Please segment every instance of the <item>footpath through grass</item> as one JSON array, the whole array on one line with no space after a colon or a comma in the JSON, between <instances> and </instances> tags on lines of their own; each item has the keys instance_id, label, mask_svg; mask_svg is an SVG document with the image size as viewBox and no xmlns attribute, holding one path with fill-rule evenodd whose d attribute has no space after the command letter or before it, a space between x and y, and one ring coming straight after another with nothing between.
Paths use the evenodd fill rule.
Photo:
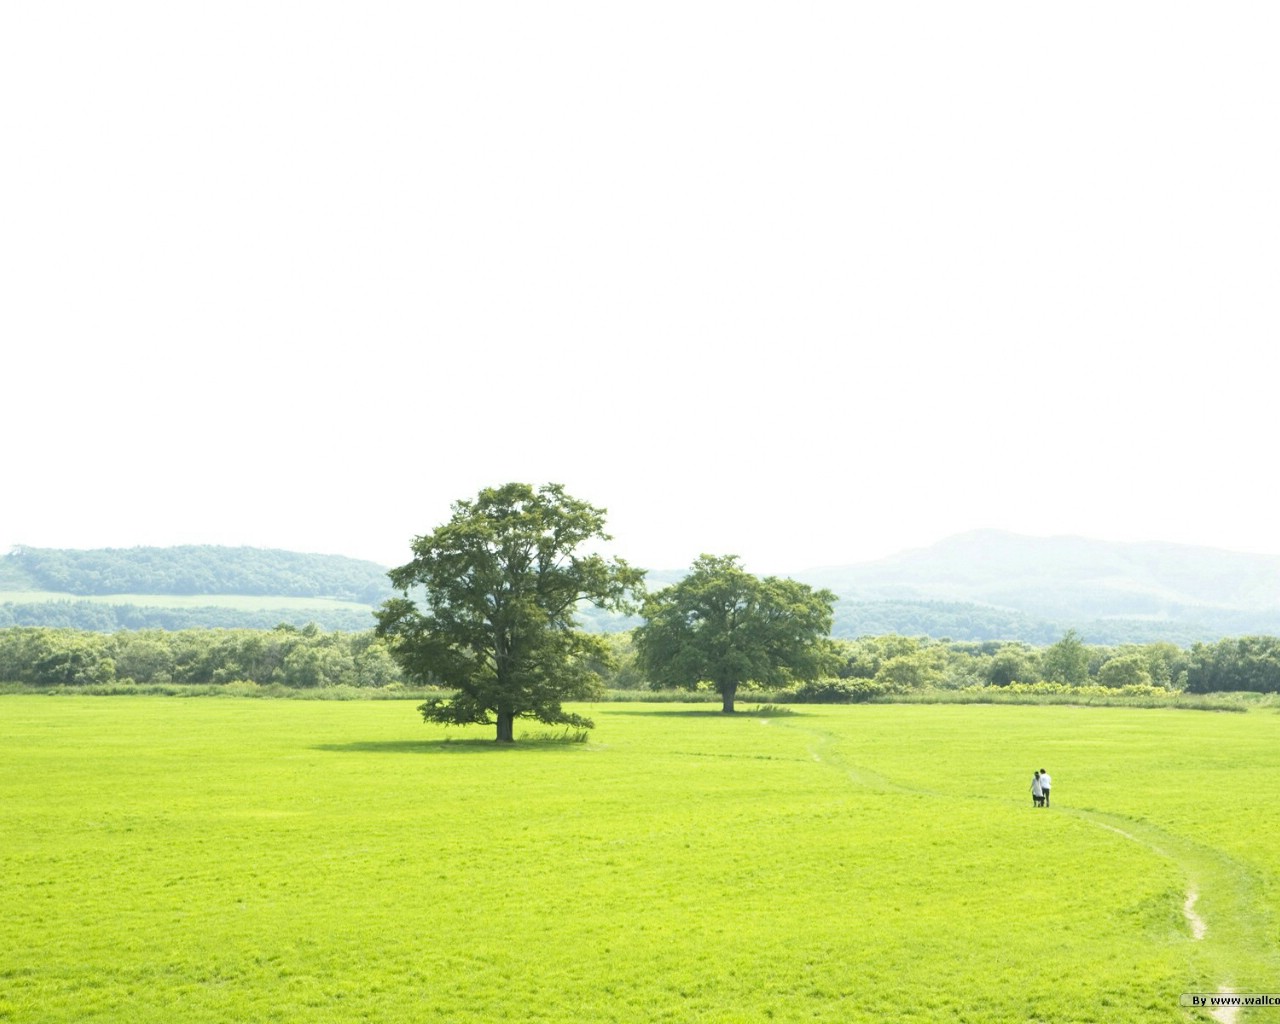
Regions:
<instances>
[{"instance_id":1,"label":"footpath through grass","mask_svg":"<svg viewBox=\"0 0 1280 1024\"><path fill-rule=\"evenodd\" d=\"M0 949L0 1019L27 1022L397 1021L873 1021L1042 1022L1189 1021L1178 994L1218 989L1275 990L1280 861L1264 788L1280 735L1280 716L1060 707L914 706L809 707L779 716L722 716L705 706L600 705L589 710L599 725L587 744L529 742L499 749L485 732L425 728L409 703L9 697L0 699ZM1054 809L1032 810L1027 787L1038 766L1054 773ZM1195 940L1182 909L1193 884L1210 930Z\"/></svg>"}]
</instances>

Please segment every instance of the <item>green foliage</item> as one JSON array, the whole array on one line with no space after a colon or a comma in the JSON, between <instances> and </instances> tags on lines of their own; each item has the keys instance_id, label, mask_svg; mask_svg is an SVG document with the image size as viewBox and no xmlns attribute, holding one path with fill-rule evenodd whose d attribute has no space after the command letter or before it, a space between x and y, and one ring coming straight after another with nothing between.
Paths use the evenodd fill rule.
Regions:
<instances>
[{"instance_id":1,"label":"green foliage","mask_svg":"<svg viewBox=\"0 0 1280 1024\"><path fill-rule=\"evenodd\" d=\"M833 647L836 657L835 674L840 677L875 681L881 693L903 692L924 687L956 687L986 681L987 650L998 645L959 643L891 634L884 636L835 641Z\"/></svg>"},{"instance_id":2,"label":"green foliage","mask_svg":"<svg viewBox=\"0 0 1280 1024\"><path fill-rule=\"evenodd\" d=\"M639 689L644 687L647 681L639 666L637 654L635 648L633 631L610 634L605 639L608 650L608 660L600 663L596 670L609 688L616 689Z\"/></svg>"},{"instance_id":3,"label":"green foliage","mask_svg":"<svg viewBox=\"0 0 1280 1024\"><path fill-rule=\"evenodd\" d=\"M945 655L941 647L933 646L908 654L901 655L891 658L882 664L873 680L888 692L899 692L936 686L942 681L945 662Z\"/></svg>"},{"instance_id":4,"label":"green foliage","mask_svg":"<svg viewBox=\"0 0 1280 1024\"><path fill-rule=\"evenodd\" d=\"M1096 685L1074 687L1067 684L1041 682L1033 684L1013 684L1009 686L975 686L952 689L923 690L894 695L883 702L910 704L978 704L1053 705L1192 710L1244 712L1250 707L1265 706L1266 697L1236 693L1227 694L1199 695L1152 686L1123 687L1118 689Z\"/></svg>"},{"instance_id":5,"label":"green foliage","mask_svg":"<svg viewBox=\"0 0 1280 1024\"><path fill-rule=\"evenodd\" d=\"M799 703L835 704L856 703L867 701L885 696L890 691L882 681L863 678L832 678L828 677L799 683L788 690L785 699Z\"/></svg>"},{"instance_id":6,"label":"green foliage","mask_svg":"<svg viewBox=\"0 0 1280 1024\"><path fill-rule=\"evenodd\" d=\"M1148 672L1154 684L1177 689L1185 689L1188 660L1188 651L1172 643L1160 642L1133 647L1145 657Z\"/></svg>"},{"instance_id":7,"label":"green foliage","mask_svg":"<svg viewBox=\"0 0 1280 1024\"><path fill-rule=\"evenodd\" d=\"M241 680L276 692L348 686L380 690L400 685L405 675L386 643L371 630L347 633L281 623L276 629L140 630L113 633L40 627L0 628L0 682L45 689L76 688L86 691L138 692L129 687L217 687ZM885 636L830 642L828 663L809 683L797 685L795 680L768 683L782 700L823 701L822 692L829 692L831 703L904 696L916 692L1039 683L1040 661L1046 651L1019 644L946 642L920 637ZM1147 684L1171 691L1280 693L1280 639L1259 636L1198 645L1189 651L1164 643L1117 647L1083 645L1089 668L1086 683L1115 688ZM586 680L583 696L593 694L596 679L616 696L628 692L647 700L653 684L641 668L630 632L594 637L577 668ZM413 686L436 693L430 677L413 679ZM828 690L832 678L867 684Z\"/></svg>"},{"instance_id":8,"label":"green foliage","mask_svg":"<svg viewBox=\"0 0 1280 1024\"><path fill-rule=\"evenodd\" d=\"M894 658L915 655L927 641L920 638L893 634L878 636L869 636L850 641L836 641L835 652L839 660L836 674L842 677L870 679L875 678L885 664Z\"/></svg>"},{"instance_id":9,"label":"green foliage","mask_svg":"<svg viewBox=\"0 0 1280 1024\"><path fill-rule=\"evenodd\" d=\"M1003 646L991 658L986 667L986 681L995 686L1007 686L1016 682L1031 683L1038 681L1040 677L1040 655L1025 644L1008 644Z\"/></svg>"},{"instance_id":10,"label":"green foliage","mask_svg":"<svg viewBox=\"0 0 1280 1024\"><path fill-rule=\"evenodd\" d=\"M1003 692L1015 694L1053 695L1070 697L1084 701L1091 697L1122 696L1163 698L1169 696L1169 691L1161 687L1154 686L1149 683L1136 683L1113 686L1108 684L1090 685L1077 685L1055 682L1020 683L1016 682L1002 688Z\"/></svg>"},{"instance_id":11,"label":"green foliage","mask_svg":"<svg viewBox=\"0 0 1280 1024\"><path fill-rule=\"evenodd\" d=\"M559 731L547 730L542 730L534 732L521 732L520 737L521 742L549 743L586 743L590 736L590 730L586 728L576 728L567 726Z\"/></svg>"},{"instance_id":12,"label":"green foliage","mask_svg":"<svg viewBox=\"0 0 1280 1024\"><path fill-rule=\"evenodd\" d=\"M752 706L746 709L745 714L766 717L790 716L796 713L794 709L790 707L782 705L767 703Z\"/></svg>"},{"instance_id":13,"label":"green foliage","mask_svg":"<svg viewBox=\"0 0 1280 1024\"><path fill-rule=\"evenodd\" d=\"M1272 636L1248 636L1236 639L1226 639L1213 644L1195 644L1190 653L1186 670L1186 688L1191 692L1211 692L1221 690L1236 690L1271 693L1280 692L1280 638Z\"/></svg>"},{"instance_id":14,"label":"green foliage","mask_svg":"<svg viewBox=\"0 0 1280 1024\"><path fill-rule=\"evenodd\" d=\"M1129 651L1108 659L1102 663L1097 674L1098 684L1110 688L1141 687L1150 687L1153 681L1147 658L1139 651Z\"/></svg>"},{"instance_id":15,"label":"green foliage","mask_svg":"<svg viewBox=\"0 0 1280 1024\"><path fill-rule=\"evenodd\" d=\"M221 685L237 681L298 688L346 686L379 688L397 682L401 676L385 644L370 631L354 634L282 626L272 631L242 630L142 631L108 634L40 627L0 629L0 680L38 687L84 687L122 682L139 685Z\"/></svg>"},{"instance_id":16,"label":"green foliage","mask_svg":"<svg viewBox=\"0 0 1280 1024\"><path fill-rule=\"evenodd\" d=\"M718 557L703 554L684 579L646 598L642 611L646 622L633 632L639 665L656 686L692 687L709 682L722 697L724 711L732 713L737 688L747 681L769 686L787 685L791 680L816 678L833 662L833 649L823 641L831 627L833 594L787 579L772 577L758 578L744 571L735 556Z\"/></svg>"},{"instance_id":17,"label":"green foliage","mask_svg":"<svg viewBox=\"0 0 1280 1024\"><path fill-rule=\"evenodd\" d=\"M527 716L545 723L590 727L590 720L563 710L562 701L587 697L601 684L593 666L609 662L609 644L601 637L576 630L575 611L584 600L606 608L627 609L630 592L642 586L643 574L620 560L609 561L596 554L579 554L579 548L610 539L604 531L604 511L567 495L561 485L551 484L538 488L514 483L482 491L476 500L455 502L452 520L413 542L414 559L388 574L403 596L386 602L378 614L377 634L388 641L393 655L413 680L440 682L453 692L424 702L419 708L426 721L462 725L473 723L496 724L498 741L513 742L513 719ZM423 593L424 611L409 595Z\"/></svg>"},{"instance_id":18,"label":"green foliage","mask_svg":"<svg viewBox=\"0 0 1280 1024\"><path fill-rule=\"evenodd\" d=\"M1090 654L1076 630L1072 629L1067 631L1061 639L1046 650L1041 658L1041 669L1044 679L1051 682L1059 682L1075 685L1083 685L1089 677Z\"/></svg>"}]
</instances>

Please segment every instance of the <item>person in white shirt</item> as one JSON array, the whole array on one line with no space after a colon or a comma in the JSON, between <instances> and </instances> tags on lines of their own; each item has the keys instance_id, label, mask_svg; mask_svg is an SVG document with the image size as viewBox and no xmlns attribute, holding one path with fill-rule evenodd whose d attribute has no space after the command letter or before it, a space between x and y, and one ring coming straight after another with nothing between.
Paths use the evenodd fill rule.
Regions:
<instances>
[{"instance_id":1,"label":"person in white shirt","mask_svg":"<svg viewBox=\"0 0 1280 1024\"><path fill-rule=\"evenodd\" d=\"M1040 772L1036 770L1031 787L1031 791L1033 798L1033 806L1036 807L1042 806L1043 802L1043 791Z\"/></svg>"},{"instance_id":2,"label":"person in white shirt","mask_svg":"<svg viewBox=\"0 0 1280 1024\"><path fill-rule=\"evenodd\" d=\"M1049 773L1042 768L1039 773L1039 778L1043 799L1043 806L1047 807L1050 806L1050 799L1051 779Z\"/></svg>"}]
</instances>

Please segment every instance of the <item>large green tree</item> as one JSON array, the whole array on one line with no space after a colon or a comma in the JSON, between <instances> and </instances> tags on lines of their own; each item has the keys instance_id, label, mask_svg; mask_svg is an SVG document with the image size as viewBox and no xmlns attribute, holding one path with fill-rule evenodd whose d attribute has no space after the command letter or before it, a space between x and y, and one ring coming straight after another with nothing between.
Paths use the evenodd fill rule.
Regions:
<instances>
[{"instance_id":1,"label":"large green tree","mask_svg":"<svg viewBox=\"0 0 1280 1024\"><path fill-rule=\"evenodd\" d=\"M560 484L548 484L536 490L528 484L515 483L483 490L476 499L456 502L449 522L412 542L413 560L387 574L402 596L385 602L377 614L377 633L389 641L393 655L413 678L438 681L455 692L419 706L425 720L451 724L496 724L498 742L513 742L515 718L528 717L546 723L592 727L590 720L563 710L562 701L586 695L594 667L610 657L604 639L575 630L575 609L582 600L610 609L628 610L643 581L643 571L580 549L611 538L604 532L605 511L567 495Z\"/></svg>"},{"instance_id":2,"label":"large green tree","mask_svg":"<svg viewBox=\"0 0 1280 1024\"><path fill-rule=\"evenodd\" d=\"M733 712L736 692L741 683L752 681L768 685L784 685L790 681L817 678L831 661L831 648L826 639L831 627L835 595L788 579L772 577L759 578L743 570L736 556L703 555L696 560L686 578L645 598L642 614L647 621L635 630L634 641L639 665L654 684L690 688L709 681L722 698L724 712Z\"/></svg>"}]
</instances>

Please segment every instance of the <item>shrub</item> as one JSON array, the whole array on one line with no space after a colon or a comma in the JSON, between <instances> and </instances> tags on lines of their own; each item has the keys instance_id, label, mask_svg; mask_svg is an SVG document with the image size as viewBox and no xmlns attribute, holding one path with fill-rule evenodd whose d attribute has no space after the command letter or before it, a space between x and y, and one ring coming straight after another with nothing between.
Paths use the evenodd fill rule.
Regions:
<instances>
[{"instance_id":1,"label":"shrub","mask_svg":"<svg viewBox=\"0 0 1280 1024\"><path fill-rule=\"evenodd\" d=\"M773 717L791 715L795 714L795 711L789 707L768 703L753 706L745 710L745 714L751 715L768 716Z\"/></svg>"},{"instance_id":2,"label":"shrub","mask_svg":"<svg viewBox=\"0 0 1280 1024\"><path fill-rule=\"evenodd\" d=\"M518 740L539 743L585 743L589 737L589 730L584 728L567 727L560 731L544 730L536 732L522 732Z\"/></svg>"},{"instance_id":3,"label":"shrub","mask_svg":"<svg viewBox=\"0 0 1280 1024\"><path fill-rule=\"evenodd\" d=\"M787 701L798 703L825 703L834 704L863 702L883 696L889 691L883 683L870 679L854 677L845 679L829 678L803 682L791 689L786 696Z\"/></svg>"}]
</instances>

